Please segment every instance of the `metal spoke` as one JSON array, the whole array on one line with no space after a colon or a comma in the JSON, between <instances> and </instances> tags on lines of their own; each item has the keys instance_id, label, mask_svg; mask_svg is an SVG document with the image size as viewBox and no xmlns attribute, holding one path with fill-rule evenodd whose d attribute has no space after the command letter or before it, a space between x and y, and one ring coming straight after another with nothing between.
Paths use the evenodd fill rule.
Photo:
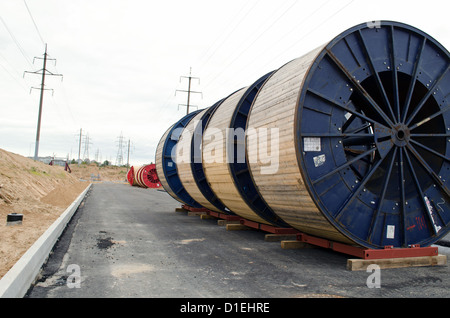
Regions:
<instances>
[{"instance_id":1,"label":"metal spoke","mask_svg":"<svg viewBox=\"0 0 450 318\"><path fill-rule=\"evenodd\" d=\"M359 137L364 138L374 138L374 135L372 134L349 133L340 133L342 134L336 133L302 133L302 137L314 137L337 138Z\"/></svg>"},{"instance_id":2,"label":"metal spoke","mask_svg":"<svg viewBox=\"0 0 450 318\"><path fill-rule=\"evenodd\" d=\"M338 167L330 172L324 175L313 181L313 184L315 184L321 181L335 173L338 172L344 168L345 168L350 165L362 158L370 154L376 150L376 148L371 148L370 150L366 151L365 152L342 165Z\"/></svg>"},{"instance_id":3,"label":"metal spoke","mask_svg":"<svg viewBox=\"0 0 450 318\"><path fill-rule=\"evenodd\" d=\"M420 48L417 54L417 56L415 61L413 74L412 74L410 83L407 95L403 109L403 114L400 122L404 122L406 118L410 105L417 77L417 76L420 66L421 61L422 53L424 49L427 39L424 37Z\"/></svg>"},{"instance_id":4,"label":"metal spoke","mask_svg":"<svg viewBox=\"0 0 450 318\"><path fill-rule=\"evenodd\" d=\"M422 108L425 104L428 99L433 93L440 82L445 76L450 67L450 63L445 70L435 82L432 87L428 90L427 94L423 97L419 104L418 104L406 123L407 126L409 126L411 122Z\"/></svg>"},{"instance_id":5,"label":"metal spoke","mask_svg":"<svg viewBox=\"0 0 450 318\"><path fill-rule=\"evenodd\" d=\"M379 167L386 157L378 160L377 162L366 175L361 181L356 189L344 203L339 209L338 213L335 216L336 219L339 219L340 215L359 194L363 188L364 188L366 183L370 180L372 176Z\"/></svg>"},{"instance_id":6,"label":"metal spoke","mask_svg":"<svg viewBox=\"0 0 450 318\"><path fill-rule=\"evenodd\" d=\"M393 112L392 108L385 90L382 82L380 78L378 73L375 68L374 64L362 34L361 30L357 30L360 38L363 45L361 46L363 47L370 65L371 70L376 79L376 83L379 90L384 100L385 106L388 108L393 120L396 118ZM395 65L394 68L395 70Z\"/></svg>"},{"instance_id":7,"label":"metal spoke","mask_svg":"<svg viewBox=\"0 0 450 318\"><path fill-rule=\"evenodd\" d=\"M348 107L340 104L331 99L319 92L311 88L308 88L308 92L312 93L318 97L332 104L356 116L369 122L379 124L379 125L385 127L381 123L360 113L355 110ZM354 106L351 100L348 103L348 105L352 105Z\"/></svg>"},{"instance_id":8,"label":"metal spoke","mask_svg":"<svg viewBox=\"0 0 450 318\"><path fill-rule=\"evenodd\" d=\"M427 215L429 223L431 227L434 232L434 234L437 234L436 230L434 226L432 226L433 222L432 216L431 216L424 198L425 196L423 191L421 187L410 158L406 150L405 152L405 156L407 160L409 167L410 172L414 180L416 187L418 193L420 198L420 202L423 204L425 211L427 211L426 215Z\"/></svg>"},{"instance_id":9,"label":"metal spoke","mask_svg":"<svg viewBox=\"0 0 450 318\"><path fill-rule=\"evenodd\" d=\"M441 158L446 161L450 161L450 158L449 158L434 150L414 140L410 139L410 143L411 142L422 148L435 155Z\"/></svg>"},{"instance_id":10,"label":"metal spoke","mask_svg":"<svg viewBox=\"0 0 450 318\"><path fill-rule=\"evenodd\" d=\"M394 45L395 41L394 36L394 26L391 26L391 44L390 42L391 49L391 53L393 76L393 86L394 100L394 104L397 115L396 119L399 123L400 119L400 106L399 95L398 78L398 74L396 65L395 50Z\"/></svg>"},{"instance_id":11,"label":"metal spoke","mask_svg":"<svg viewBox=\"0 0 450 318\"><path fill-rule=\"evenodd\" d=\"M371 128L371 124L366 124L362 126L351 131L345 133L356 133L361 131L367 129Z\"/></svg>"},{"instance_id":12,"label":"metal spoke","mask_svg":"<svg viewBox=\"0 0 450 318\"><path fill-rule=\"evenodd\" d=\"M366 135L360 134L355 134L354 136L343 139L343 142L344 146L361 145L367 145L374 144L375 142L374 135L372 134L364 134Z\"/></svg>"},{"instance_id":13,"label":"metal spoke","mask_svg":"<svg viewBox=\"0 0 450 318\"><path fill-rule=\"evenodd\" d=\"M338 67L344 75L346 75L347 79L350 80L357 89L366 100L372 107L391 128L395 126L394 125L392 121L377 104L364 88L362 86L357 79L353 77L346 69L333 53L329 50L327 50L327 54Z\"/></svg>"},{"instance_id":14,"label":"metal spoke","mask_svg":"<svg viewBox=\"0 0 450 318\"><path fill-rule=\"evenodd\" d=\"M446 107L435 113L430 116L429 116L418 123L417 123L412 126L408 128L411 130L412 130L422 125L440 115L446 112L450 109L450 106L446 106Z\"/></svg>"},{"instance_id":15,"label":"metal spoke","mask_svg":"<svg viewBox=\"0 0 450 318\"><path fill-rule=\"evenodd\" d=\"M372 217L370 229L367 237L370 242L371 240L374 230L377 226L378 220L379 213L380 214L383 201L384 201L388 186L395 160L397 152L397 146L396 148L395 146L393 155L389 165L388 170L385 176L381 193L377 208L374 213Z\"/></svg>"},{"instance_id":16,"label":"metal spoke","mask_svg":"<svg viewBox=\"0 0 450 318\"><path fill-rule=\"evenodd\" d=\"M406 246L407 241L406 236L407 235L406 228L406 219L405 200L406 202L405 195L405 185L404 166L403 153L404 149L400 147L399 152L399 161L398 163L400 167L399 171L400 177L399 175L400 181L399 179L400 187L400 194L401 208L403 220L403 246Z\"/></svg>"},{"instance_id":17,"label":"metal spoke","mask_svg":"<svg viewBox=\"0 0 450 318\"><path fill-rule=\"evenodd\" d=\"M410 137L421 137L419 138L426 137L433 137L431 138L440 137L450 137L450 134L439 134L432 133L428 134L410 134Z\"/></svg>"},{"instance_id":18,"label":"metal spoke","mask_svg":"<svg viewBox=\"0 0 450 318\"><path fill-rule=\"evenodd\" d=\"M347 119L347 120L342 127L342 131L344 131L353 123L356 118L357 117L353 114L351 114L350 118Z\"/></svg>"},{"instance_id":19,"label":"metal spoke","mask_svg":"<svg viewBox=\"0 0 450 318\"><path fill-rule=\"evenodd\" d=\"M409 145L408 143L407 147L410 152L415 156L417 160L420 164L431 177L440 187L447 196L448 197L450 197L449 191L445 186L442 181L430 167L410 143Z\"/></svg>"}]
</instances>

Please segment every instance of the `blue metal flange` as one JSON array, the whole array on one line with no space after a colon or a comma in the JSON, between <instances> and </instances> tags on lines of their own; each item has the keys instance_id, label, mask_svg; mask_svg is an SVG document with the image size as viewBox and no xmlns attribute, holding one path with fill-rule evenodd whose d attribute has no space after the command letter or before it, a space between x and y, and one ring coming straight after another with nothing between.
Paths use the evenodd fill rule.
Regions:
<instances>
[{"instance_id":1,"label":"blue metal flange","mask_svg":"<svg viewBox=\"0 0 450 318\"><path fill-rule=\"evenodd\" d=\"M177 171L176 158L174 158L176 151L176 146L183 131L183 130L188 124L192 118L201 111L197 110L185 116L172 126L163 145L162 154L162 162L163 172L169 187L179 200L192 207L197 208L201 208L203 207L191 197L182 184Z\"/></svg>"},{"instance_id":2,"label":"blue metal flange","mask_svg":"<svg viewBox=\"0 0 450 318\"><path fill-rule=\"evenodd\" d=\"M248 165L248 161L245 157L245 134L235 133L238 131L244 132L247 127L247 122L249 113L251 106L259 91L266 81L274 72L270 72L260 78L250 86L249 86L237 105L232 116L230 124L230 132L234 134L227 139L234 142L228 142L227 147L234 147L233 151L227 151L227 154L232 154L234 158L228 158L230 173L241 196L247 204L256 214L266 221L276 226L283 227L291 227L276 215L270 206L269 206L258 192L250 173Z\"/></svg>"},{"instance_id":3,"label":"blue metal flange","mask_svg":"<svg viewBox=\"0 0 450 318\"><path fill-rule=\"evenodd\" d=\"M428 246L440 239L449 232L450 213L449 194L450 170L450 116L449 107L450 85L450 54L444 47L427 34L411 26L392 21L381 21L356 26L339 35L324 48L311 65L300 92L297 112L296 131L298 159L304 180L314 202L331 223L342 233L358 244L370 248L381 248L385 246L404 247L412 245Z\"/></svg>"},{"instance_id":4,"label":"blue metal flange","mask_svg":"<svg viewBox=\"0 0 450 318\"><path fill-rule=\"evenodd\" d=\"M220 201L212 190L207 181L204 171L202 161L202 139L203 133L208 122L211 117L214 113L217 108L225 99L222 99L209 108L203 115L200 119L199 123L197 123L194 129L194 133L191 144L191 169L193 176L198 188L206 199L213 205L218 209L223 212L229 214L234 214L226 208L224 204Z\"/></svg>"}]
</instances>

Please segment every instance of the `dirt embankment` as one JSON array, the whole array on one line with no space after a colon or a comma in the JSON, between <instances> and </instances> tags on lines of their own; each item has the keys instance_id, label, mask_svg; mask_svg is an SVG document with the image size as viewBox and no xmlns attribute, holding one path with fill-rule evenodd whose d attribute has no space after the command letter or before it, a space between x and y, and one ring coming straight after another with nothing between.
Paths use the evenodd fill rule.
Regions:
<instances>
[{"instance_id":1,"label":"dirt embankment","mask_svg":"<svg viewBox=\"0 0 450 318\"><path fill-rule=\"evenodd\" d=\"M71 164L70 167L71 171L71 175L83 180L92 181L122 182L127 182L126 177L127 171L127 167L107 166L98 166L95 164L88 164L90 165L82 164Z\"/></svg>"},{"instance_id":2,"label":"dirt embankment","mask_svg":"<svg viewBox=\"0 0 450 318\"><path fill-rule=\"evenodd\" d=\"M62 166L52 166L0 149L0 279L10 269L31 246L83 191L92 180L91 176L100 177L98 181L126 182L126 168L110 167L98 167L94 165L70 165L72 173L66 172ZM7 226L7 215L11 213L23 214L23 221L22 225Z\"/></svg>"}]
</instances>

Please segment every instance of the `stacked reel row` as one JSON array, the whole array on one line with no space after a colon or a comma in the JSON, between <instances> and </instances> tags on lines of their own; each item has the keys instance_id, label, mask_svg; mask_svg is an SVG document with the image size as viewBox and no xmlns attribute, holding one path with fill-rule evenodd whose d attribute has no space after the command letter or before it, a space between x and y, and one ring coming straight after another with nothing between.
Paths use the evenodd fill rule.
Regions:
<instances>
[{"instance_id":1,"label":"stacked reel row","mask_svg":"<svg viewBox=\"0 0 450 318\"><path fill-rule=\"evenodd\" d=\"M127 174L127 179L128 183L132 186L136 186L144 188L157 188L161 187L161 183L158 177L156 170L156 164L151 164L149 165L145 165L138 168L131 167Z\"/></svg>"},{"instance_id":2,"label":"stacked reel row","mask_svg":"<svg viewBox=\"0 0 450 318\"><path fill-rule=\"evenodd\" d=\"M237 215L248 220L279 227L294 228L304 233L332 240L370 248L405 247L412 245L429 246L450 231L449 181L450 177L450 128L449 99L450 93L449 52L429 35L411 26L390 21L357 25L342 33L328 43L263 76L254 83L233 93L210 107L189 114L171 126L162 137L156 150L156 169L163 187L173 198L188 206Z\"/></svg>"}]
</instances>

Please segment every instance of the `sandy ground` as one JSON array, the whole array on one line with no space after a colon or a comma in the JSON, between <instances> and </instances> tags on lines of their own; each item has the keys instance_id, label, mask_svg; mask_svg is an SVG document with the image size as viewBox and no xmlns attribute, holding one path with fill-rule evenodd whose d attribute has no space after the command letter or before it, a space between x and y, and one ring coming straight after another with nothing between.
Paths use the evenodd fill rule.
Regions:
<instances>
[{"instance_id":1,"label":"sandy ground","mask_svg":"<svg viewBox=\"0 0 450 318\"><path fill-rule=\"evenodd\" d=\"M98 167L94 165L70 165L72 173L65 172L63 167L57 166L50 166L16 154L0 149L0 279L15 264L26 251L66 209L91 182L105 181L118 182L125 182L127 169L116 167ZM7 215L11 213L23 214L23 221L21 225L7 225Z\"/></svg>"}]
</instances>

